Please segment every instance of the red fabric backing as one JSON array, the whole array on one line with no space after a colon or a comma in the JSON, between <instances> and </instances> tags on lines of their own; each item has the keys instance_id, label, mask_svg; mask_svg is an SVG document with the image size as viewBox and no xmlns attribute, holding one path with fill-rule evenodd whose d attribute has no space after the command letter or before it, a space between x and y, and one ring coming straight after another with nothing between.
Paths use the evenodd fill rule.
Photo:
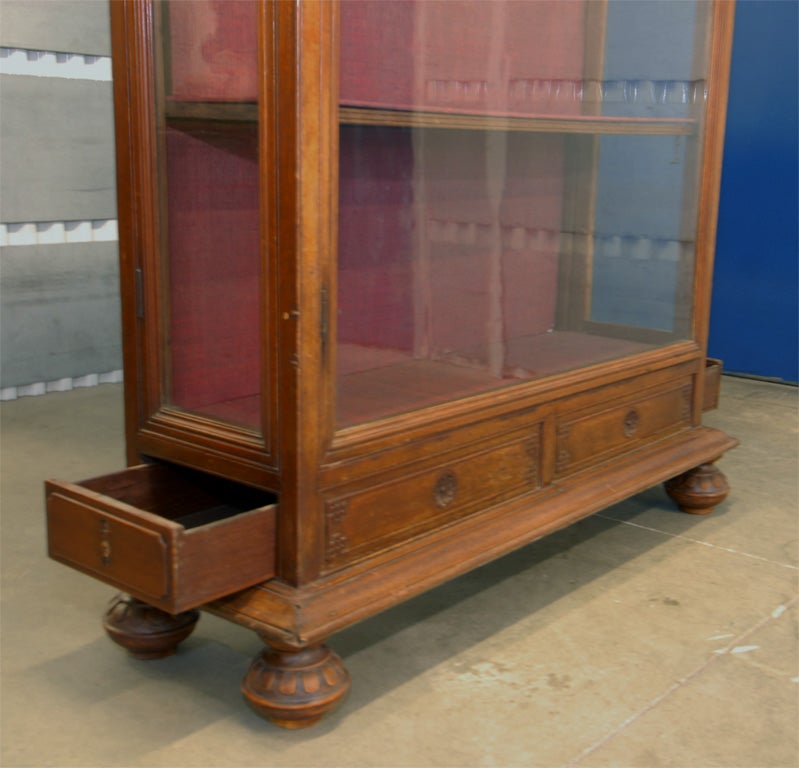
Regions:
<instances>
[{"instance_id":1,"label":"red fabric backing","mask_svg":"<svg viewBox=\"0 0 799 768\"><path fill-rule=\"evenodd\" d=\"M168 80L167 92L171 98L179 100L210 101L257 101L257 34L258 4L252 0L179 0L168 4L169 49L167 66Z\"/></svg>"},{"instance_id":2,"label":"red fabric backing","mask_svg":"<svg viewBox=\"0 0 799 768\"><path fill-rule=\"evenodd\" d=\"M413 229L413 156L410 131L406 129L371 127L342 126L340 137L339 226L339 273L338 318L339 338L344 341L378 347L411 350L413 343L413 262L411 256Z\"/></svg>"},{"instance_id":3,"label":"red fabric backing","mask_svg":"<svg viewBox=\"0 0 799 768\"><path fill-rule=\"evenodd\" d=\"M423 302L427 350L435 356L457 352L481 362L479 349L501 340L541 333L553 327L562 198L562 139L553 135L493 134L503 146L489 148L484 132L341 126L338 319L340 343L411 352L419 341L419 301ZM526 3L491 0L347 0L342 7L341 101L353 105L510 114L579 113L580 101L569 95L568 85L582 78L584 2L547 0ZM193 123L167 132L171 402L186 408L210 412L213 403L244 399L260 392L258 164L256 126ZM256 3L246 0L195 0L170 4L170 97L203 101L256 99ZM253 427L258 425L257 398L237 418ZM419 296L420 274L424 277L428 298ZM419 244L425 242L425 254L420 268Z\"/></svg>"},{"instance_id":4,"label":"red fabric backing","mask_svg":"<svg viewBox=\"0 0 799 768\"><path fill-rule=\"evenodd\" d=\"M341 102L346 105L465 112L486 112L516 114L580 114L579 88L583 77L585 3L578 0L532 0L528 2L488 0L344 0L341 11Z\"/></svg>"},{"instance_id":5,"label":"red fabric backing","mask_svg":"<svg viewBox=\"0 0 799 768\"><path fill-rule=\"evenodd\" d=\"M432 350L439 354L472 348L500 339L543 332L553 327L556 291L558 242L562 213L562 137L524 134L487 134L475 131L430 131L426 141L427 164L428 238L431 242Z\"/></svg>"},{"instance_id":6,"label":"red fabric backing","mask_svg":"<svg viewBox=\"0 0 799 768\"><path fill-rule=\"evenodd\" d=\"M201 409L205 405L245 397L260 391L259 284L259 233L257 137L255 125L193 122L191 132L173 129L167 130L167 156L169 247L169 352L171 356L172 403L188 409ZM252 426L259 425L258 403L243 421Z\"/></svg>"},{"instance_id":7,"label":"red fabric backing","mask_svg":"<svg viewBox=\"0 0 799 768\"><path fill-rule=\"evenodd\" d=\"M563 183L563 138L549 135L486 133L475 131L342 127L340 157L339 288L338 308L339 342L388 349L413 351L414 338L424 338L425 353L437 356L480 348L499 340L548 331L554 324ZM498 145L489 150L489 140ZM488 167L497 178L488 177Z\"/></svg>"}]
</instances>

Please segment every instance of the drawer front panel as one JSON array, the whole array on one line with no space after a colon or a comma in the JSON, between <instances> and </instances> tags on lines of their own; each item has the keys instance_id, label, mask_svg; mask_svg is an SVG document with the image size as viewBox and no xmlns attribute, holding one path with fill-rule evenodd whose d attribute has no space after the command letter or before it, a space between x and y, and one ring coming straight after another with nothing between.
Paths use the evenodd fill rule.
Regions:
<instances>
[{"instance_id":1,"label":"drawer front panel","mask_svg":"<svg viewBox=\"0 0 799 768\"><path fill-rule=\"evenodd\" d=\"M560 476L574 472L613 456L635 448L643 443L666 436L691 425L692 387L690 381L681 380L669 388L644 394L637 398L630 398L601 409L596 409L566 415L558 419L555 475Z\"/></svg>"},{"instance_id":2,"label":"drawer front panel","mask_svg":"<svg viewBox=\"0 0 799 768\"><path fill-rule=\"evenodd\" d=\"M165 599L169 592L168 546L163 535L113 516L104 511L54 492L48 499L48 537L51 557L93 574L106 581L155 600Z\"/></svg>"},{"instance_id":3,"label":"drawer front panel","mask_svg":"<svg viewBox=\"0 0 799 768\"><path fill-rule=\"evenodd\" d=\"M326 566L333 567L345 563L497 502L518 496L538 488L540 483L540 460L539 455L540 429L525 430L525 437L464 456L455 454L449 462L440 460L436 465L397 478L360 492L344 493L329 498L326 507Z\"/></svg>"}]
</instances>

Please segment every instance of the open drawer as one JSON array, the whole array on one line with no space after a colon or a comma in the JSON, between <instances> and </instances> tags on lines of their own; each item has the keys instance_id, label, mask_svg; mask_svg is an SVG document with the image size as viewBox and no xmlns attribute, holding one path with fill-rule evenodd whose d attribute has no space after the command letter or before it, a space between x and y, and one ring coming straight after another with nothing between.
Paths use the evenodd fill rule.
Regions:
<instances>
[{"instance_id":1,"label":"open drawer","mask_svg":"<svg viewBox=\"0 0 799 768\"><path fill-rule=\"evenodd\" d=\"M46 482L48 539L50 557L119 588L152 605L175 614L273 577L275 565L276 496L195 471L164 464L143 465L78 483L54 481Z\"/></svg>"}]
</instances>

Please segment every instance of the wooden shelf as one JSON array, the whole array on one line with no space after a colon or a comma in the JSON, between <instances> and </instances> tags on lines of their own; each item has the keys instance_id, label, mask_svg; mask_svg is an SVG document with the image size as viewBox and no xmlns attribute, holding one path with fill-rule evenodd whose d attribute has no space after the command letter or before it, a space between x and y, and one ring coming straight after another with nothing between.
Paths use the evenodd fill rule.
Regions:
<instances>
[{"instance_id":1,"label":"wooden shelf","mask_svg":"<svg viewBox=\"0 0 799 768\"><path fill-rule=\"evenodd\" d=\"M168 119L243 122L258 122L258 106L256 102L215 102L167 101L165 105L165 115Z\"/></svg>"},{"instance_id":2,"label":"wooden shelf","mask_svg":"<svg viewBox=\"0 0 799 768\"><path fill-rule=\"evenodd\" d=\"M502 377L493 376L485 362L490 356L487 348L478 348L436 359L415 359L409 352L370 348L355 344L340 343L337 348L337 365L340 373L337 390L337 422L339 427L349 426L509 386L530 380L644 352L652 348L649 344L628 340L609 338L568 331L557 331L512 339L505 343Z\"/></svg>"},{"instance_id":3,"label":"wooden shelf","mask_svg":"<svg viewBox=\"0 0 799 768\"><path fill-rule=\"evenodd\" d=\"M690 135L695 132L697 121L692 119L646 118L591 116L508 116L485 114L452 113L385 109L343 106L339 108L340 124L473 130L494 130L543 133L641 135Z\"/></svg>"},{"instance_id":4,"label":"wooden shelf","mask_svg":"<svg viewBox=\"0 0 799 768\"><path fill-rule=\"evenodd\" d=\"M632 135L691 135L696 130L696 121L692 119L646 118L594 116L509 116L486 114L450 113L341 106L338 111L340 124L471 130L495 130L538 133ZM168 119L245 122L256 122L258 118L258 107L256 102L201 102L171 101L166 104L165 114Z\"/></svg>"}]
</instances>

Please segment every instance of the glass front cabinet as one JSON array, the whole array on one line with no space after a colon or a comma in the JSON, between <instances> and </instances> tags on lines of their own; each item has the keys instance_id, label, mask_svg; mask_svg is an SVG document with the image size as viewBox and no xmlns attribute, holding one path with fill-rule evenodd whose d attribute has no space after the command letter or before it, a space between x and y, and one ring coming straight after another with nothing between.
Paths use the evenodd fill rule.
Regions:
<instances>
[{"instance_id":1,"label":"glass front cabinet","mask_svg":"<svg viewBox=\"0 0 799 768\"><path fill-rule=\"evenodd\" d=\"M705 514L726 497L727 483L714 463L736 440L700 422L718 393L719 365L705 356L733 9L725 0L113 0L112 13L128 469L82 482L50 481L47 487L50 556L124 591L104 618L110 636L139 658L166 656L193 630L201 608L256 631L268 645L242 682L246 700L264 717L288 728L310 725L338 703L350 686L348 671L325 642L332 633L660 482L684 511Z\"/></svg>"}]
</instances>

